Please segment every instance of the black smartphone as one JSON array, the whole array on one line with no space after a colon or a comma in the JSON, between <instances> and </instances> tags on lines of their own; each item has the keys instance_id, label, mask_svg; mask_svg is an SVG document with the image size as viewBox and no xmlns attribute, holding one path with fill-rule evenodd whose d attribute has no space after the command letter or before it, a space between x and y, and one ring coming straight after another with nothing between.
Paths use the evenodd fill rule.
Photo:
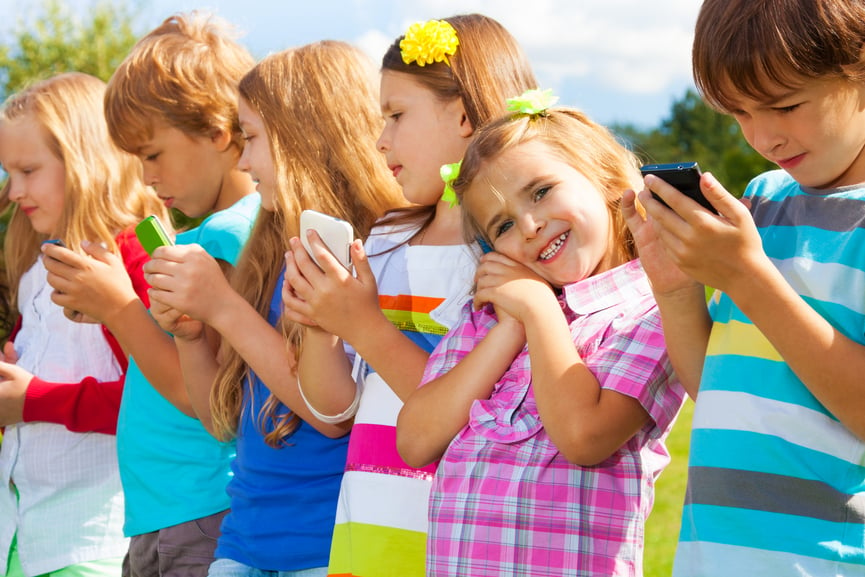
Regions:
<instances>
[{"instance_id":1,"label":"black smartphone","mask_svg":"<svg viewBox=\"0 0 865 577\"><path fill-rule=\"evenodd\" d=\"M703 195L700 186L701 172L697 162L681 162L677 163L655 164L641 166L641 175L654 174L697 202L706 209L717 215L717 211ZM666 205L664 201L653 192L655 198Z\"/></svg>"}]
</instances>

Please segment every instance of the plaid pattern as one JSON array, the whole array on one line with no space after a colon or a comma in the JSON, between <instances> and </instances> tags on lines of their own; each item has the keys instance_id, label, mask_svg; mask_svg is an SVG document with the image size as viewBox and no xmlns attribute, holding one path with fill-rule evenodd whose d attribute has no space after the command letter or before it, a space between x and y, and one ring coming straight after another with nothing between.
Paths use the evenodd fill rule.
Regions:
<instances>
[{"instance_id":1,"label":"plaid pattern","mask_svg":"<svg viewBox=\"0 0 865 577\"><path fill-rule=\"evenodd\" d=\"M436 474L431 494L428 569L430 575L498 576L503 575L579 575L642 576L643 525L652 505L654 480L670 459L663 442L683 402L684 392L674 378L667 356L658 312L646 277L638 261L632 262L565 288L561 303L579 353L603 387L637 399L652 419L615 454L594 468L570 464L554 446L543 427L533 395L528 352L523 350L497 385L490 399L474 401L468 424L449 445ZM423 384L452 369L497 322L491 308L473 312L467 304L462 323L447 335L431 356Z\"/></svg>"}]
</instances>

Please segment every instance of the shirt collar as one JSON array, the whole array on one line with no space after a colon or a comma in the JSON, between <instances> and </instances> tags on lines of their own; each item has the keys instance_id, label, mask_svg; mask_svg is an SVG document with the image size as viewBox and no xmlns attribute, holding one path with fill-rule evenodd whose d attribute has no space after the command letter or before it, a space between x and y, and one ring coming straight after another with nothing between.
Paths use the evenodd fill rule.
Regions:
<instances>
[{"instance_id":1,"label":"shirt collar","mask_svg":"<svg viewBox=\"0 0 865 577\"><path fill-rule=\"evenodd\" d=\"M632 299L642 298L646 295L651 293L651 287L638 258L605 272L563 287L564 300L568 308L575 314L579 316L586 315L610 308Z\"/></svg>"}]
</instances>

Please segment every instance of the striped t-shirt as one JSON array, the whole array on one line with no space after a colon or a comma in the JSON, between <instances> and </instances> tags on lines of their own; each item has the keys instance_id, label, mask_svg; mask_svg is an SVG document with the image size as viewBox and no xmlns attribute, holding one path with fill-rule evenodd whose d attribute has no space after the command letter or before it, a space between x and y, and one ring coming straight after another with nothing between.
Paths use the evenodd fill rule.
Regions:
<instances>
[{"instance_id":1,"label":"striped t-shirt","mask_svg":"<svg viewBox=\"0 0 865 577\"><path fill-rule=\"evenodd\" d=\"M865 444L837 421L806 388L763 335L725 294L716 293L710 302L713 325L693 421L688 486L674 575L686 577L745 575L865 575ZM848 187L831 190L804 189L783 171L774 171L756 178L746 191L766 253L798 294L843 334L859 343L865 340L865 187Z\"/></svg>"}]
</instances>

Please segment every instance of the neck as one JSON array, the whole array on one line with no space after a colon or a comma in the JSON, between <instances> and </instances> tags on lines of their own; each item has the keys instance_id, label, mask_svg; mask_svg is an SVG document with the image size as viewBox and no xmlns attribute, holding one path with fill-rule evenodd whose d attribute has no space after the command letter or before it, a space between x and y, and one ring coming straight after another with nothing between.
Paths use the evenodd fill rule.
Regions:
<instances>
[{"instance_id":1,"label":"neck","mask_svg":"<svg viewBox=\"0 0 865 577\"><path fill-rule=\"evenodd\" d=\"M213 210L216 212L228 208L245 196L255 192L255 185L248 173L243 172L237 169L232 169L226 175L223 180L218 199Z\"/></svg>"},{"instance_id":2,"label":"neck","mask_svg":"<svg viewBox=\"0 0 865 577\"><path fill-rule=\"evenodd\" d=\"M451 208L448 202L444 202L440 201L437 206L435 216L427 228L418 236L416 244L431 245L436 246L455 245L464 244L465 241L462 230L462 212L459 206Z\"/></svg>"}]
</instances>

